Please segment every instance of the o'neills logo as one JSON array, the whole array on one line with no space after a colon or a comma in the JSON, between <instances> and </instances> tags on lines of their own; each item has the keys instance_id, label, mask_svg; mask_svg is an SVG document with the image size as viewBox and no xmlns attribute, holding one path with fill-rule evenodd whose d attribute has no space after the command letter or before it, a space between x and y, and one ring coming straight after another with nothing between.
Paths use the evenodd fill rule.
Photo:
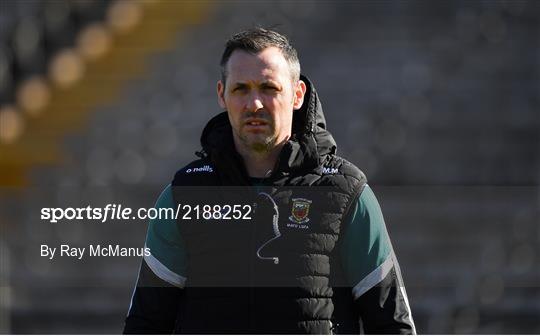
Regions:
<instances>
[{"instance_id":1,"label":"o'neills logo","mask_svg":"<svg viewBox=\"0 0 540 336\"><path fill-rule=\"evenodd\" d=\"M292 199L293 202L292 207L292 211L291 209L292 216L289 217L290 220L296 223L301 224L309 222L310 219L308 217L310 205L313 201L301 198L294 198L296 199Z\"/></svg>"},{"instance_id":2,"label":"o'neills logo","mask_svg":"<svg viewBox=\"0 0 540 336\"><path fill-rule=\"evenodd\" d=\"M211 166L207 165L206 165L202 167L190 168L189 167L186 171L186 173L199 172L213 172L213 168Z\"/></svg>"}]
</instances>

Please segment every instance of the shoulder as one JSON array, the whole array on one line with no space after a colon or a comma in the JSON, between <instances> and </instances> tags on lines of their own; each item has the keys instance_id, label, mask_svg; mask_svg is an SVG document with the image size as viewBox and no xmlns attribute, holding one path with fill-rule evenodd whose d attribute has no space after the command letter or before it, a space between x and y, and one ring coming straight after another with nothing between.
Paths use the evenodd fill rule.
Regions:
<instances>
[{"instance_id":1,"label":"shoulder","mask_svg":"<svg viewBox=\"0 0 540 336\"><path fill-rule=\"evenodd\" d=\"M147 242L151 241L153 243L157 237L164 237L171 236L171 234L177 230L176 225L176 221L171 218L161 218L152 218L149 220ZM171 184L168 184L163 190L159 196L154 206L155 209L170 209L175 208Z\"/></svg>"},{"instance_id":2,"label":"shoulder","mask_svg":"<svg viewBox=\"0 0 540 336\"><path fill-rule=\"evenodd\" d=\"M172 255L183 249L183 244L180 232L176 221L172 215L168 216L169 212L163 212L159 211L160 215L149 220L145 245L150 249L150 252L153 257L163 262L170 259ZM176 207L174 203L171 185L169 183L163 190L157 200L154 208L159 210L166 209L174 212ZM168 265L172 264L167 261Z\"/></svg>"},{"instance_id":3,"label":"shoulder","mask_svg":"<svg viewBox=\"0 0 540 336\"><path fill-rule=\"evenodd\" d=\"M176 172L172 182L172 186L189 186L204 185L212 182L217 179L217 174L214 167L208 158L204 158L193 161Z\"/></svg>"},{"instance_id":4,"label":"shoulder","mask_svg":"<svg viewBox=\"0 0 540 336\"><path fill-rule=\"evenodd\" d=\"M367 183L367 178L363 171L362 171L355 165L349 161L344 158L338 156L334 156L332 161L336 163L333 164L337 165L339 170L345 177L355 179L363 184Z\"/></svg>"},{"instance_id":5,"label":"shoulder","mask_svg":"<svg viewBox=\"0 0 540 336\"><path fill-rule=\"evenodd\" d=\"M166 208L170 207L174 205L172 197L172 191L171 184L168 184L162 191L157 200L155 204L155 208Z\"/></svg>"},{"instance_id":6,"label":"shoulder","mask_svg":"<svg viewBox=\"0 0 540 336\"><path fill-rule=\"evenodd\" d=\"M374 277L369 275L383 265L390 263L389 258L391 257L392 247L386 228L385 222L378 202L373 192L367 184L352 210L350 218L346 225L342 236L340 252L344 262L344 266L351 285L356 286L353 290L355 297L359 297L364 291L366 281L369 289L373 284L368 280L360 281L363 279L371 279ZM377 283L382 279L377 278Z\"/></svg>"},{"instance_id":7,"label":"shoulder","mask_svg":"<svg viewBox=\"0 0 540 336\"><path fill-rule=\"evenodd\" d=\"M334 183L358 194L360 194L367 183L367 176L355 165L342 157L335 155L330 155L319 168L323 179L335 181Z\"/></svg>"},{"instance_id":8,"label":"shoulder","mask_svg":"<svg viewBox=\"0 0 540 336\"><path fill-rule=\"evenodd\" d=\"M176 221L173 216L165 215L170 213L159 211L160 215L149 220L145 246L149 250L149 254L144 256L145 263L155 275L161 279L171 284L179 287L183 287L185 282L185 276L187 273L187 256L184 241ZM174 213L175 207L172 194L171 186L169 183L164 189L158 198L155 207L157 209L167 209Z\"/></svg>"},{"instance_id":9,"label":"shoulder","mask_svg":"<svg viewBox=\"0 0 540 336\"><path fill-rule=\"evenodd\" d=\"M380 204L378 200L370 186L366 184L365 188L363 189L361 194L358 200L358 211L360 215L365 217L376 221L384 227L384 221Z\"/></svg>"}]
</instances>

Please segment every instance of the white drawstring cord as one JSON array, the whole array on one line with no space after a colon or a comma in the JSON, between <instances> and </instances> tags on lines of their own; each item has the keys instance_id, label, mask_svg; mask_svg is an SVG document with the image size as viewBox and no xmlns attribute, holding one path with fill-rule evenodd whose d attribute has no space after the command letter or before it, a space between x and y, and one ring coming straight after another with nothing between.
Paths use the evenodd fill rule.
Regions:
<instances>
[{"instance_id":1,"label":"white drawstring cord","mask_svg":"<svg viewBox=\"0 0 540 336\"><path fill-rule=\"evenodd\" d=\"M281 237L281 233L280 233L278 224L279 220L279 209L277 205L271 196L267 193L263 192L259 192L258 196L259 195L262 195L268 198L272 202L274 209L275 214L274 212L272 223L275 237L274 237L270 239L260 246L256 253L258 257L259 258L265 260L273 260L275 265L279 263L279 257L264 257L260 255L260 251L268 244L274 240L280 237Z\"/></svg>"}]
</instances>

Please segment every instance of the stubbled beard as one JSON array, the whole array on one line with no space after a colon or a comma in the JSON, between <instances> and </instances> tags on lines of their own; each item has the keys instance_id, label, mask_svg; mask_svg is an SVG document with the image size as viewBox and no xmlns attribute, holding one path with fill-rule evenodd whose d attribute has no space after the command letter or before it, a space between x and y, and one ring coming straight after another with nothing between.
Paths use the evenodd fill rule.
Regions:
<instances>
[{"instance_id":1,"label":"stubbled beard","mask_svg":"<svg viewBox=\"0 0 540 336\"><path fill-rule=\"evenodd\" d=\"M250 149L257 153L268 153L274 148L277 141L277 137L272 135L267 137L262 141L252 142L250 143L246 136L245 137L241 136L240 138L245 145Z\"/></svg>"}]
</instances>

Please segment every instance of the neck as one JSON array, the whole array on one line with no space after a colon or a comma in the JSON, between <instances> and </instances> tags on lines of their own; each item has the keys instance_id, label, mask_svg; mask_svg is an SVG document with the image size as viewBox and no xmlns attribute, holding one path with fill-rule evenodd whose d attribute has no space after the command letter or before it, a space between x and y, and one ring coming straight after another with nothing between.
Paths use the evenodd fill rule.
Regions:
<instances>
[{"instance_id":1,"label":"neck","mask_svg":"<svg viewBox=\"0 0 540 336\"><path fill-rule=\"evenodd\" d=\"M259 152L254 151L243 146L236 146L238 152L241 156L243 158L246 169L250 177L261 178L268 177L269 173L273 170L278 158L284 143L278 145L269 151Z\"/></svg>"}]
</instances>

